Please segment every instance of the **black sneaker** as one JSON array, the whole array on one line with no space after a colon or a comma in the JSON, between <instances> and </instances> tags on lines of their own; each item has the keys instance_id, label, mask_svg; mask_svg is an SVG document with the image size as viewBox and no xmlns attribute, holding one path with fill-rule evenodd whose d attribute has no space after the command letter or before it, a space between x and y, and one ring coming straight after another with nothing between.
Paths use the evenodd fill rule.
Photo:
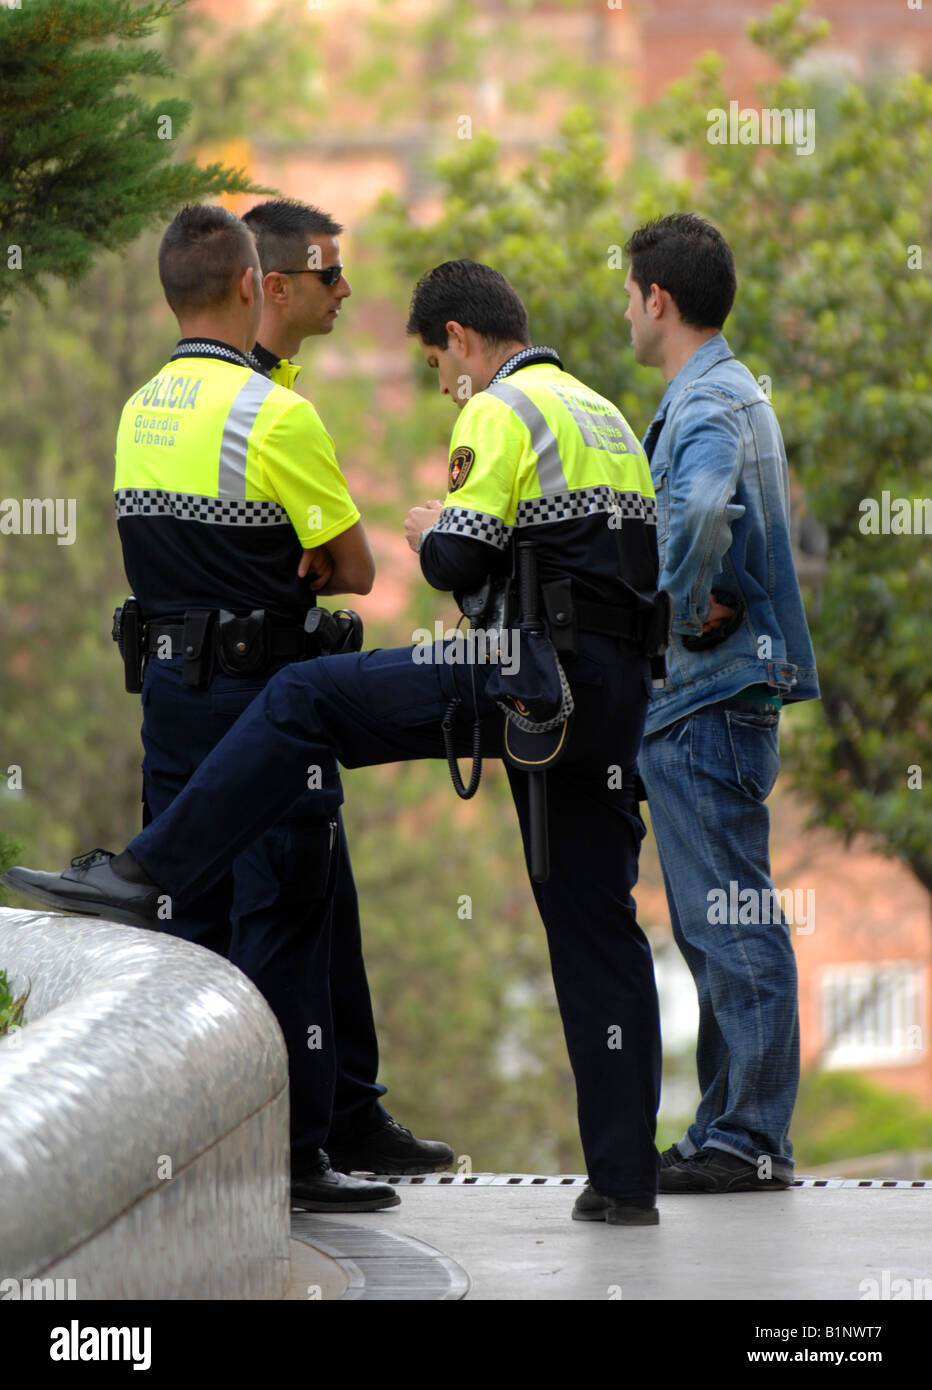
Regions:
<instances>
[{"instance_id":1,"label":"black sneaker","mask_svg":"<svg viewBox=\"0 0 932 1390\"><path fill-rule=\"evenodd\" d=\"M291 1206L314 1212L349 1212L378 1210L399 1205L402 1198L391 1186L351 1177L333 1170L327 1154L320 1150L319 1159L301 1172L291 1174Z\"/></svg>"},{"instance_id":2,"label":"black sneaker","mask_svg":"<svg viewBox=\"0 0 932 1390\"><path fill-rule=\"evenodd\" d=\"M413 1175L429 1173L447 1168L453 1160L453 1149L441 1141L418 1140L411 1131L389 1118L380 1128L361 1138L330 1144L329 1149L331 1163L339 1172L348 1173L357 1171L393 1175Z\"/></svg>"},{"instance_id":3,"label":"black sneaker","mask_svg":"<svg viewBox=\"0 0 932 1390\"><path fill-rule=\"evenodd\" d=\"M660 1168L662 1169L677 1163L684 1161L684 1156L675 1143L660 1154Z\"/></svg>"},{"instance_id":4,"label":"black sneaker","mask_svg":"<svg viewBox=\"0 0 932 1390\"><path fill-rule=\"evenodd\" d=\"M619 1199L601 1196L588 1184L577 1199L572 1214L572 1219L580 1221L604 1221L608 1224L628 1226L659 1225L659 1215L652 1197Z\"/></svg>"},{"instance_id":5,"label":"black sneaker","mask_svg":"<svg viewBox=\"0 0 932 1390\"><path fill-rule=\"evenodd\" d=\"M0 877L0 881L19 894L62 911L103 918L113 922L159 930L158 908L168 900L152 882L135 881L116 872L112 865L115 856L108 851L96 849L72 859L70 868L58 873L51 873L14 866Z\"/></svg>"},{"instance_id":6,"label":"black sneaker","mask_svg":"<svg viewBox=\"0 0 932 1390\"><path fill-rule=\"evenodd\" d=\"M792 1179L758 1177L757 1165L723 1150L712 1148L703 1148L690 1157L661 1169L659 1180L660 1193L729 1193L783 1190L791 1185Z\"/></svg>"}]
</instances>

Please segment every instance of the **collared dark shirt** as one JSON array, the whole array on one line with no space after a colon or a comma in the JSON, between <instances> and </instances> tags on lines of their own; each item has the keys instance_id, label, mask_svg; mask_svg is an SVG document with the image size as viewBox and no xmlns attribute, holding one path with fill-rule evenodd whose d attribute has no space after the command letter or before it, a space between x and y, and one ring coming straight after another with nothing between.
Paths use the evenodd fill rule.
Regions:
<instances>
[{"instance_id":1,"label":"collared dark shirt","mask_svg":"<svg viewBox=\"0 0 932 1390\"><path fill-rule=\"evenodd\" d=\"M250 354L255 361L259 370L268 377L274 368L278 366L281 359L257 341Z\"/></svg>"}]
</instances>

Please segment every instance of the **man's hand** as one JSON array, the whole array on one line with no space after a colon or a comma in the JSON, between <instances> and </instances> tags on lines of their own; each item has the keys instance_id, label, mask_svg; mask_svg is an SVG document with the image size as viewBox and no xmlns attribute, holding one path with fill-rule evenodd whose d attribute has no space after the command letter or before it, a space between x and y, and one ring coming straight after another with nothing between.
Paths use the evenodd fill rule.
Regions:
<instances>
[{"instance_id":1,"label":"man's hand","mask_svg":"<svg viewBox=\"0 0 932 1390\"><path fill-rule=\"evenodd\" d=\"M404 525L404 534L410 548L417 553L423 531L430 527L436 522L444 504L436 499L431 499L422 507L412 507L409 512Z\"/></svg>"},{"instance_id":2,"label":"man's hand","mask_svg":"<svg viewBox=\"0 0 932 1390\"><path fill-rule=\"evenodd\" d=\"M714 598L710 598L709 616L702 628L703 633L717 629L735 613L735 608L721 605Z\"/></svg>"},{"instance_id":3,"label":"man's hand","mask_svg":"<svg viewBox=\"0 0 932 1390\"><path fill-rule=\"evenodd\" d=\"M325 545L310 549L304 549L298 569L298 577L303 578L311 572L315 577L309 588L316 592L325 586L333 575L334 566L332 558Z\"/></svg>"}]
</instances>

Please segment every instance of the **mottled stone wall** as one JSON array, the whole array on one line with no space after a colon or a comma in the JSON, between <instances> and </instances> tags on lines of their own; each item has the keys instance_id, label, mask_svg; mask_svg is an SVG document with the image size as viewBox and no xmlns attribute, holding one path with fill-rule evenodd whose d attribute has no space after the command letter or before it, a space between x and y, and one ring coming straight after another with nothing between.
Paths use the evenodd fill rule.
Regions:
<instances>
[{"instance_id":1,"label":"mottled stone wall","mask_svg":"<svg viewBox=\"0 0 932 1390\"><path fill-rule=\"evenodd\" d=\"M287 1058L278 1024L262 997L241 973L215 954L163 934L44 912L0 909L0 962L17 992L32 982L24 1029L0 1042L0 1279L73 1278L76 1298L280 1298L286 1292L289 1267L289 1210Z\"/></svg>"}]
</instances>

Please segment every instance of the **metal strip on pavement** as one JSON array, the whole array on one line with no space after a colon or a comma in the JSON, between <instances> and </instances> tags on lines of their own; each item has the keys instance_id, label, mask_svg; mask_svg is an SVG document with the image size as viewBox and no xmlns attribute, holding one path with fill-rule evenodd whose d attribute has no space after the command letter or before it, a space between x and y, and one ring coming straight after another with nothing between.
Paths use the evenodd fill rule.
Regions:
<instances>
[{"instance_id":1,"label":"metal strip on pavement","mask_svg":"<svg viewBox=\"0 0 932 1390\"><path fill-rule=\"evenodd\" d=\"M340 1300L449 1301L463 1299L470 1288L469 1277L464 1269L449 1257L427 1244L412 1237L370 1227L329 1220L326 1215L306 1212L292 1212L292 1237L314 1247L337 1262L347 1276L348 1285Z\"/></svg>"},{"instance_id":2,"label":"metal strip on pavement","mask_svg":"<svg viewBox=\"0 0 932 1390\"><path fill-rule=\"evenodd\" d=\"M557 1186L584 1187L588 1181L586 1175L492 1174L456 1175L445 1173L434 1173L423 1175L376 1175L378 1181L394 1185L507 1186ZM932 1180L799 1177L793 1180L790 1186L812 1188L869 1188L932 1189Z\"/></svg>"}]
</instances>

